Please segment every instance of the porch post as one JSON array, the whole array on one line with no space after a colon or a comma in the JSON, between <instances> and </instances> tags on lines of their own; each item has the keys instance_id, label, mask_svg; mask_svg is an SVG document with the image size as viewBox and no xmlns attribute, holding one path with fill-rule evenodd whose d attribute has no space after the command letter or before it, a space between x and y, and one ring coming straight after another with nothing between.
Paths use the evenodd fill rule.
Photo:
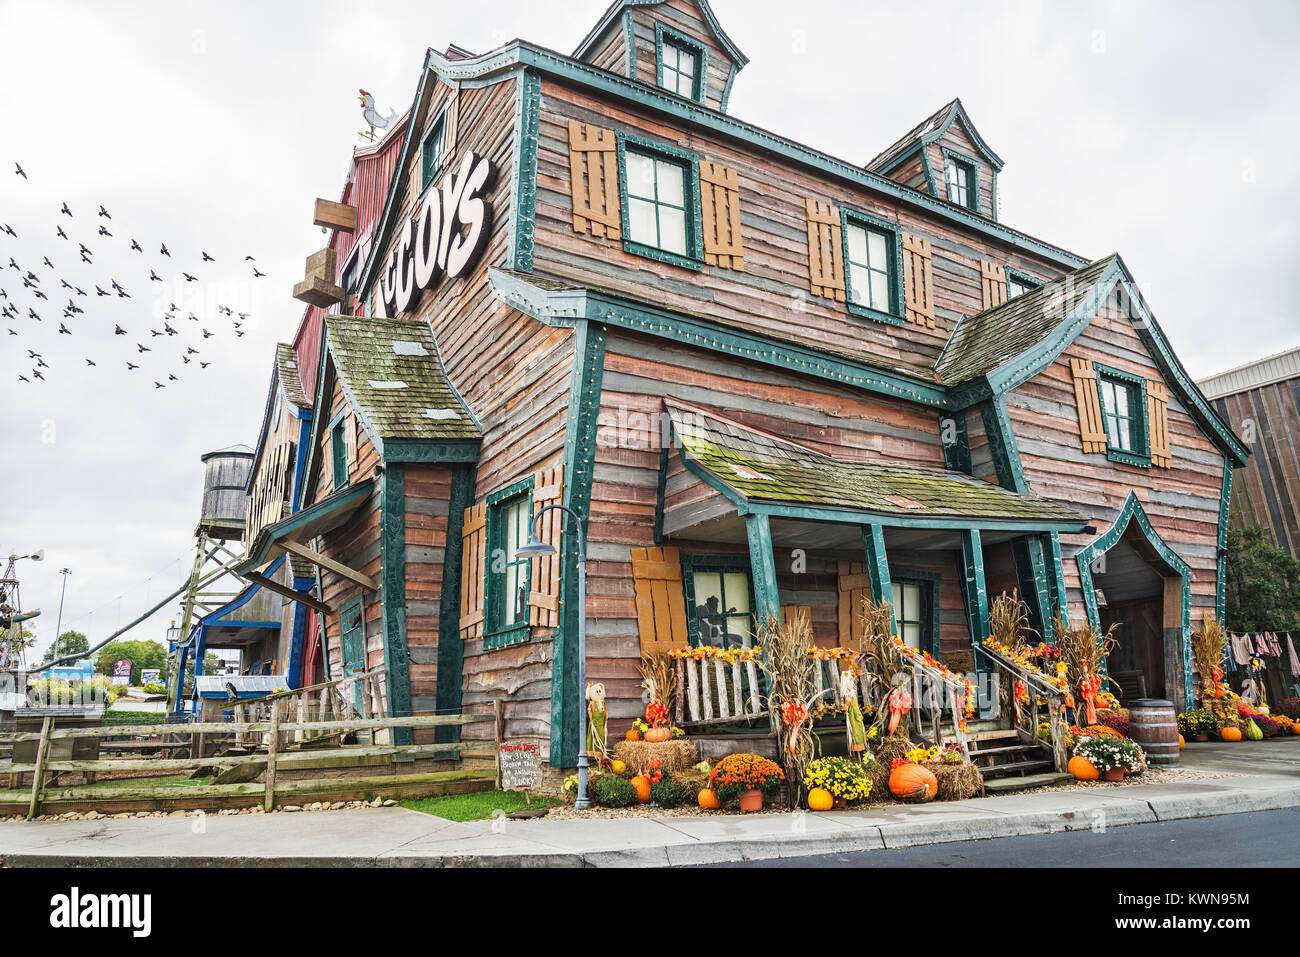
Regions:
<instances>
[{"instance_id":1,"label":"porch post","mask_svg":"<svg viewBox=\"0 0 1300 957\"><path fill-rule=\"evenodd\" d=\"M885 603L889 608L891 633L898 635L896 610L893 606L892 587L883 533L883 527L879 525L868 525L863 527L863 539L872 596L872 600L877 604Z\"/></svg>"},{"instance_id":2,"label":"porch post","mask_svg":"<svg viewBox=\"0 0 1300 957\"><path fill-rule=\"evenodd\" d=\"M1012 552L1021 594L1030 612L1030 625L1046 641L1052 641L1052 614L1047 575L1046 559L1042 538L1038 535L1030 535L1012 541Z\"/></svg>"},{"instance_id":3,"label":"porch post","mask_svg":"<svg viewBox=\"0 0 1300 957\"><path fill-rule=\"evenodd\" d=\"M966 529L961 532L964 574L963 579L966 611L973 645L979 645L989 636L988 613L988 599L986 586L980 533L978 529Z\"/></svg>"},{"instance_id":4,"label":"porch post","mask_svg":"<svg viewBox=\"0 0 1300 957\"><path fill-rule=\"evenodd\" d=\"M764 514L749 514L745 518L750 558L751 574L754 590L754 613L760 625L771 618L780 619L781 608L779 599L776 570L768 516Z\"/></svg>"},{"instance_id":5,"label":"porch post","mask_svg":"<svg viewBox=\"0 0 1300 957\"><path fill-rule=\"evenodd\" d=\"M1051 562L1048 580L1051 606L1054 611L1058 611L1062 621L1068 625L1069 615L1068 602L1059 534L1055 531L1045 536L1045 546Z\"/></svg>"}]
</instances>

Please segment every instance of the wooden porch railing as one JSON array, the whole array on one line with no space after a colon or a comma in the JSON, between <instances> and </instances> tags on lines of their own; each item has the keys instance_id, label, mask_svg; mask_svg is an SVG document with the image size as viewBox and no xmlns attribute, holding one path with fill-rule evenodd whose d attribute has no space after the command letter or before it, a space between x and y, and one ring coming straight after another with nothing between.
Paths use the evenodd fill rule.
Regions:
<instances>
[{"instance_id":1,"label":"wooden porch railing","mask_svg":"<svg viewBox=\"0 0 1300 957\"><path fill-rule=\"evenodd\" d=\"M684 728L768 717L768 709L759 689L758 669L754 661L724 661L719 658L678 657L675 663L677 680L674 714L674 723Z\"/></svg>"},{"instance_id":2,"label":"wooden porch railing","mask_svg":"<svg viewBox=\"0 0 1300 957\"><path fill-rule=\"evenodd\" d=\"M930 746L941 746L946 738L943 729L943 714L946 709L950 714L953 738L962 754L969 759L970 753L964 725L964 715L968 691L964 679L943 672L928 663L919 654L903 654L903 665L910 673L907 683L911 685L912 710L911 717L915 735ZM929 713L928 729L922 712L923 708Z\"/></svg>"},{"instance_id":3,"label":"wooden porch railing","mask_svg":"<svg viewBox=\"0 0 1300 957\"><path fill-rule=\"evenodd\" d=\"M1042 673L1028 668L989 645L975 644L976 651L990 663L995 672L1004 674L1008 681L1009 695L1014 696L1017 679L1024 681L1029 693L1029 730L1025 729L1019 722L1014 722L1017 732L1026 743L1039 743L1038 730L1040 719L1038 700L1040 694L1046 697L1054 765L1058 772L1065 772L1068 761L1068 754L1065 741L1066 729L1061 715L1065 701L1063 692ZM1011 721L1011 715L1002 714L1004 720Z\"/></svg>"}]
</instances>

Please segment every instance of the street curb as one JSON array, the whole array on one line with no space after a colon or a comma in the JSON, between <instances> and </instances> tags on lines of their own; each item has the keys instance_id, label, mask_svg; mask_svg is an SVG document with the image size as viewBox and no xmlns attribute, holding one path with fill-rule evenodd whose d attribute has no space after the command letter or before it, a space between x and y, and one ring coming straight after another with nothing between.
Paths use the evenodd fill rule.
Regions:
<instances>
[{"instance_id":1,"label":"street curb","mask_svg":"<svg viewBox=\"0 0 1300 957\"><path fill-rule=\"evenodd\" d=\"M1065 809L1008 813L991 810L972 818L947 821L923 820L877 824L843 825L841 829L818 835L782 834L745 839L693 840L588 851L566 851L538 840L536 852L418 854L398 848L373 855L325 855L184 857L140 854L100 856L0 852L0 868L182 867L283 867L328 869L350 867L417 868L421 867L494 868L651 867L695 866L937 845L955 842L1089 830L1097 826L1114 827L1300 807L1300 785L1284 784L1260 789L1228 788L1198 795L1117 796L1096 804ZM836 811L810 816L835 825Z\"/></svg>"}]
</instances>

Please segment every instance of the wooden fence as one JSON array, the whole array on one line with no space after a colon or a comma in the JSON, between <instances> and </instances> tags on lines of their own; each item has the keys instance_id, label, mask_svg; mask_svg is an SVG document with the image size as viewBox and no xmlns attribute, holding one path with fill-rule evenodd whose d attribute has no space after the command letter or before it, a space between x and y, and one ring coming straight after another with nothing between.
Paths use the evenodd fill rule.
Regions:
<instances>
[{"instance_id":1,"label":"wooden fence","mask_svg":"<svg viewBox=\"0 0 1300 957\"><path fill-rule=\"evenodd\" d=\"M340 756L406 756L413 758L449 755L448 759L496 756L473 743L402 744L370 744L301 750L290 747L296 736L313 739L352 732L390 732L399 728L436 728L494 721L494 714L469 714L367 718L302 722L281 720L281 707L271 706L268 720L258 721L58 728L54 716L45 717L40 733L15 733L14 742L37 741L35 762L9 765L10 778L31 772L31 791L0 790L0 805L26 801L28 820L39 814L44 800L74 802L241 798L247 803L260 796L263 809L270 811L278 798L305 797L333 789L353 791L378 788L442 784L483 779L491 783L492 773L466 770L360 777L331 777L276 782L279 767L302 755L310 759L308 766L318 767ZM121 758L86 760L50 759L51 742L62 739L101 738L135 735L198 736L228 733L262 739L266 752L223 756L196 756L179 758ZM142 786L105 788L91 784L54 790L47 788L47 776L63 772L95 773L136 771L146 775L161 771L185 771L208 767L231 767L245 765L265 765L264 783L250 782L179 787Z\"/></svg>"}]
</instances>

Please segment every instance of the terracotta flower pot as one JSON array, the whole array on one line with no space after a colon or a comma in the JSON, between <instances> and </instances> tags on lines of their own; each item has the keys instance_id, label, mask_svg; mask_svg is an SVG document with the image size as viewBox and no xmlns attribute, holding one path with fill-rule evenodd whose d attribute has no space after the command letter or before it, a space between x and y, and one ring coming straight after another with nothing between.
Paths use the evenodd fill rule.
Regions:
<instances>
[{"instance_id":1,"label":"terracotta flower pot","mask_svg":"<svg viewBox=\"0 0 1300 957\"><path fill-rule=\"evenodd\" d=\"M1126 773L1125 768L1116 768L1108 769L1103 772L1103 779L1109 782L1119 782L1123 780Z\"/></svg>"},{"instance_id":2,"label":"terracotta flower pot","mask_svg":"<svg viewBox=\"0 0 1300 957\"><path fill-rule=\"evenodd\" d=\"M1197 734L1193 736L1193 740L1197 742L1208 742L1210 739L1208 734Z\"/></svg>"},{"instance_id":3,"label":"terracotta flower pot","mask_svg":"<svg viewBox=\"0 0 1300 957\"><path fill-rule=\"evenodd\" d=\"M763 791L756 789L752 789L744 792L739 796L739 802L741 811L746 813L760 811L762 810L763 802Z\"/></svg>"}]
</instances>

